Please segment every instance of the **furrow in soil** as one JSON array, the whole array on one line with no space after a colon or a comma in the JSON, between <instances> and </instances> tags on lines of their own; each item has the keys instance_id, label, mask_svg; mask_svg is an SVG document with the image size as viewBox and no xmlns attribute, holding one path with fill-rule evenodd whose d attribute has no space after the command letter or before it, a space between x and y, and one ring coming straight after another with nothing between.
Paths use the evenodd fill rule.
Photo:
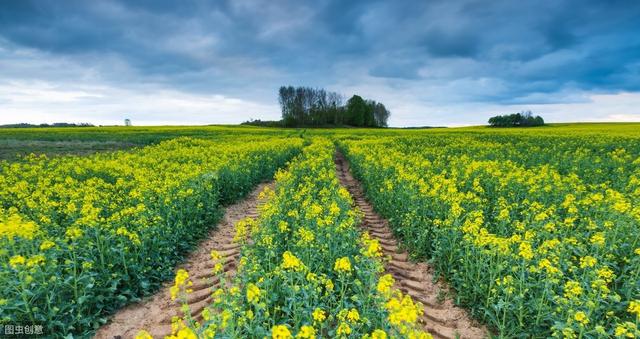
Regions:
<instances>
[{"instance_id":1,"label":"furrow in soil","mask_svg":"<svg viewBox=\"0 0 640 339\"><path fill-rule=\"evenodd\" d=\"M351 175L348 161L339 151L335 157L335 161L338 178L343 186L348 189L354 200L355 205L364 215L361 227L369 233L373 239L378 239L385 255L388 259L385 264L386 273L391 274L396 281L395 287L412 297L416 301L424 304L424 314L421 321L425 329L431 333L434 338L482 338L487 337L487 329L471 319L466 311L456 306L446 295L450 292L443 282L436 282L431 267L425 263L416 263L409 261L409 254L398 246L398 242L389 226L388 221L376 213L373 207L366 199L361 184Z\"/></svg>"}]
</instances>

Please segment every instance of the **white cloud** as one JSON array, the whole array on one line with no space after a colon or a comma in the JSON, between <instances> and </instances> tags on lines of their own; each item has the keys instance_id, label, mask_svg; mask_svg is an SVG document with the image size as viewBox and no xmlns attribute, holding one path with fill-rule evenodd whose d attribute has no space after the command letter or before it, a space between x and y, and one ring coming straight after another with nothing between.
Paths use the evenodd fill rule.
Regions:
<instances>
[{"instance_id":1,"label":"white cloud","mask_svg":"<svg viewBox=\"0 0 640 339\"><path fill-rule=\"evenodd\" d=\"M640 93L634 92L620 92L622 93L604 94L591 94L587 96L588 100L584 102L541 105L529 105L530 109L544 116L548 122L592 121L593 122L640 121Z\"/></svg>"},{"instance_id":2,"label":"white cloud","mask_svg":"<svg viewBox=\"0 0 640 339\"><path fill-rule=\"evenodd\" d=\"M14 83L8 84L0 84L0 124L24 122L32 123L73 122L88 122L96 124L121 124L124 118L131 118L136 125L170 124L175 125L206 124L236 124L251 118L274 119L279 118L279 108L276 104L269 105L221 95L200 95L168 89L148 89L136 90L107 87L70 87L63 89L44 82Z\"/></svg>"}]
</instances>

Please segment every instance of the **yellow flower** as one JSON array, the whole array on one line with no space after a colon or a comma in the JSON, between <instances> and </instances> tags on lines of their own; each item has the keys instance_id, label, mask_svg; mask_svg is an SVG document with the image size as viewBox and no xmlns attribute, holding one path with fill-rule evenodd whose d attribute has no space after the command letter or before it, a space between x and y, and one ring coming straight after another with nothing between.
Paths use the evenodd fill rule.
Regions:
<instances>
[{"instance_id":1,"label":"yellow flower","mask_svg":"<svg viewBox=\"0 0 640 339\"><path fill-rule=\"evenodd\" d=\"M362 241L364 245L362 252L365 256L370 257L380 257L383 255L381 246L380 245L378 240L376 239L371 240L369 234L365 232L362 236Z\"/></svg>"},{"instance_id":2,"label":"yellow flower","mask_svg":"<svg viewBox=\"0 0 640 339\"><path fill-rule=\"evenodd\" d=\"M300 330L296 336L296 338L301 338L314 339L316 338L315 334L315 330L312 326L304 325L303 325Z\"/></svg>"},{"instance_id":3,"label":"yellow flower","mask_svg":"<svg viewBox=\"0 0 640 339\"><path fill-rule=\"evenodd\" d=\"M211 252L211 256L212 260L214 263L214 265L212 270L213 274L218 274L224 271L224 262L223 258L218 251L212 250Z\"/></svg>"},{"instance_id":4,"label":"yellow flower","mask_svg":"<svg viewBox=\"0 0 640 339\"><path fill-rule=\"evenodd\" d=\"M327 279L324 280L325 287L326 291L326 295L327 295L334 290L334 285L332 281L332 280L327 278Z\"/></svg>"},{"instance_id":5,"label":"yellow flower","mask_svg":"<svg viewBox=\"0 0 640 339\"><path fill-rule=\"evenodd\" d=\"M360 316L358 311L354 308L353 308L351 309L350 309L347 315L347 320L354 323L360 320Z\"/></svg>"},{"instance_id":6,"label":"yellow flower","mask_svg":"<svg viewBox=\"0 0 640 339\"><path fill-rule=\"evenodd\" d=\"M278 225L278 228L281 233L287 232L289 230L289 226L287 222L283 220L281 220Z\"/></svg>"},{"instance_id":7,"label":"yellow flower","mask_svg":"<svg viewBox=\"0 0 640 339\"><path fill-rule=\"evenodd\" d=\"M581 258L580 261L580 267L583 268L592 267L596 265L597 261L594 257L590 256L587 255L587 256Z\"/></svg>"},{"instance_id":8,"label":"yellow flower","mask_svg":"<svg viewBox=\"0 0 640 339\"><path fill-rule=\"evenodd\" d=\"M326 318L326 312L319 308L317 308L313 311L312 315L314 322L318 322L319 323L323 322Z\"/></svg>"},{"instance_id":9,"label":"yellow flower","mask_svg":"<svg viewBox=\"0 0 640 339\"><path fill-rule=\"evenodd\" d=\"M640 300L634 300L632 301L631 301L627 310L629 313L634 314L635 314L637 319L640 320Z\"/></svg>"},{"instance_id":10,"label":"yellow flower","mask_svg":"<svg viewBox=\"0 0 640 339\"><path fill-rule=\"evenodd\" d=\"M37 233L39 233L39 227L35 222L31 221L27 221L23 219L19 214L13 214L5 220L0 219L0 238L4 237L11 238L16 236L24 238L30 240L32 240Z\"/></svg>"},{"instance_id":11,"label":"yellow flower","mask_svg":"<svg viewBox=\"0 0 640 339\"><path fill-rule=\"evenodd\" d=\"M380 329L375 329L371 334L370 338L373 339L387 339L387 335L386 332Z\"/></svg>"},{"instance_id":12,"label":"yellow flower","mask_svg":"<svg viewBox=\"0 0 640 339\"><path fill-rule=\"evenodd\" d=\"M603 232L599 232L595 234L590 238L590 242L595 245L599 246L603 246L605 242L605 237Z\"/></svg>"},{"instance_id":13,"label":"yellow flower","mask_svg":"<svg viewBox=\"0 0 640 339\"><path fill-rule=\"evenodd\" d=\"M250 282L247 286L246 296L248 301L251 303L254 303L258 301L261 293L261 291L255 284L251 283Z\"/></svg>"},{"instance_id":14,"label":"yellow flower","mask_svg":"<svg viewBox=\"0 0 640 339\"><path fill-rule=\"evenodd\" d=\"M389 312L388 319L391 324L398 326L404 324L415 324L418 319L423 313L422 307L418 304L414 303L411 297L407 295L404 296L399 292L394 298L390 298L385 305L385 307Z\"/></svg>"},{"instance_id":15,"label":"yellow flower","mask_svg":"<svg viewBox=\"0 0 640 339\"><path fill-rule=\"evenodd\" d=\"M526 242L522 242L519 246L519 255L526 260L529 260L533 258L533 252L530 244Z\"/></svg>"},{"instance_id":16,"label":"yellow flower","mask_svg":"<svg viewBox=\"0 0 640 339\"><path fill-rule=\"evenodd\" d=\"M315 238L314 234L310 231L303 227L301 227L297 232L300 239L299 244L308 244L312 242Z\"/></svg>"},{"instance_id":17,"label":"yellow flower","mask_svg":"<svg viewBox=\"0 0 640 339\"><path fill-rule=\"evenodd\" d=\"M189 276L187 271L183 269L179 269L176 274L175 281L174 285L170 288L170 292L172 300L176 299L181 289L185 287L192 286L192 282L189 280ZM190 293L191 289L186 289L186 293Z\"/></svg>"},{"instance_id":18,"label":"yellow flower","mask_svg":"<svg viewBox=\"0 0 640 339\"><path fill-rule=\"evenodd\" d=\"M336 260L334 266L334 270L338 272L350 272L352 268L351 263L348 257L343 257Z\"/></svg>"},{"instance_id":19,"label":"yellow flower","mask_svg":"<svg viewBox=\"0 0 640 339\"><path fill-rule=\"evenodd\" d=\"M140 330L137 334L135 338L136 339L153 339L153 338L148 332L144 330Z\"/></svg>"},{"instance_id":20,"label":"yellow flower","mask_svg":"<svg viewBox=\"0 0 640 339\"><path fill-rule=\"evenodd\" d=\"M580 311L579 311L575 313L574 318L574 319L582 325L585 325L589 323L589 320L584 312Z\"/></svg>"},{"instance_id":21,"label":"yellow flower","mask_svg":"<svg viewBox=\"0 0 640 339\"><path fill-rule=\"evenodd\" d=\"M83 236L83 231L80 229L76 227L71 227L67 229L65 233L66 237L71 240L75 240Z\"/></svg>"},{"instance_id":22,"label":"yellow flower","mask_svg":"<svg viewBox=\"0 0 640 339\"><path fill-rule=\"evenodd\" d=\"M272 328L271 334L272 332L272 338L277 339L287 339L292 338L292 336L288 328L284 325L277 325Z\"/></svg>"},{"instance_id":23,"label":"yellow flower","mask_svg":"<svg viewBox=\"0 0 640 339\"><path fill-rule=\"evenodd\" d=\"M615 276L615 275L611 269L605 266L605 267L602 268L597 270L597 273L598 277L603 279L607 282L611 282Z\"/></svg>"},{"instance_id":24,"label":"yellow flower","mask_svg":"<svg viewBox=\"0 0 640 339\"><path fill-rule=\"evenodd\" d=\"M184 328L180 329L176 335L177 339L198 339L195 333L188 327L182 327Z\"/></svg>"},{"instance_id":25,"label":"yellow flower","mask_svg":"<svg viewBox=\"0 0 640 339\"><path fill-rule=\"evenodd\" d=\"M577 297L581 295L583 290L579 283L575 281L569 281L565 283L564 288L564 296L570 299Z\"/></svg>"},{"instance_id":26,"label":"yellow flower","mask_svg":"<svg viewBox=\"0 0 640 339\"><path fill-rule=\"evenodd\" d=\"M388 295L395 281L391 274L386 274L381 277L380 278L377 285L377 291L384 295Z\"/></svg>"},{"instance_id":27,"label":"yellow flower","mask_svg":"<svg viewBox=\"0 0 640 339\"><path fill-rule=\"evenodd\" d=\"M283 256L282 268L297 271L304 269L305 267L301 260L299 259L289 251L285 251L287 252L284 252L282 258Z\"/></svg>"},{"instance_id":28,"label":"yellow flower","mask_svg":"<svg viewBox=\"0 0 640 339\"><path fill-rule=\"evenodd\" d=\"M340 336L341 335L348 336L352 331L349 325L345 322L341 322L337 330L336 334Z\"/></svg>"},{"instance_id":29,"label":"yellow flower","mask_svg":"<svg viewBox=\"0 0 640 339\"><path fill-rule=\"evenodd\" d=\"M39 248L42 252L43 251L47 250L55 246L55 244L54 242L49 240L46 240L42 242Z\"/></svg>"},{"instance_id":30,"label":"yellow flower","mask_svg":"<svg viewBox=\"0 0 640 339\"><path fill-rule=\"evenodd\" d=\"M44 255L36 255L29 258L26 263L27 267L31 267L36 266L44 262L45 260L45 259Z\"/></svg>"},{"instance_id":31,"label":"yellow flower","mask_svg":"<svg viewBox=\"0 0 640 339\"><path fill-rule=\"evenodd\" d=\"M13 268L15 269L16 268L20 265L24 265L26 261L25 257L24 257L20 255L16 255L12 257L11 257L9 261L9 265Z\"/></svg>"}]
</instances>

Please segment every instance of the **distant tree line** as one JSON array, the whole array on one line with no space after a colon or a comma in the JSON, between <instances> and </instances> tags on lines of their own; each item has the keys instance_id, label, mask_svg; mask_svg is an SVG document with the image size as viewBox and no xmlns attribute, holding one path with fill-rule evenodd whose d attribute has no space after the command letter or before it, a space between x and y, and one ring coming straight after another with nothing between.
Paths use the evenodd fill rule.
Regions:
<instances>
[{"instance_id":1,"label":"distant tree line","mask_svg":"<svg viewBox=\"0 0 640 339\"><path fill-rule=\"evenodd\" d=\"M65 123L39 124L20 123L16 124L10 124L0 125L0 128L35 128L58 127L96 127L92 124L88 123L78 123L80 124L72 123Z\"/></svg>"},{"instance_id":2,"label":"distant tree line","mask_svg":"<svg viewBox=\"0 0 640 339\"><path fill-rule=\"evenodd\" d=\"M251 119L249 120L241 123L241 125L259 126L264 127L282 127L282 121L276 121L255 119Z\"/></svg>"},{"instance_id":3,"label":"distant tree line","mask_svg":"<svg viewBox=\"0 0 640 339\"><path fill-rule=\"evenodd\" d=\"M489 124L494 127L527 127L540 126L544 125L544 121L542 117L538 116L533 116L532 111L523 111L518 113L505 115L500 115L492 117L488 120Z\"/></svg>"},{"instance_id":4,"label":"distant tree line","mask_svg":"<svg viewBox=\"0 0 640 339\"><path fill-rule=\"evenodd\" d=\"M362 127L386 127L390 113L383 104L372 100L366 100L356 94L348 100L344 106L341 94L320 89L305 87L282 86L279 90L279 101L282 111L282 124L287 127L304 126L339 126L344 125Z\"/></svg>"}]
</instances>

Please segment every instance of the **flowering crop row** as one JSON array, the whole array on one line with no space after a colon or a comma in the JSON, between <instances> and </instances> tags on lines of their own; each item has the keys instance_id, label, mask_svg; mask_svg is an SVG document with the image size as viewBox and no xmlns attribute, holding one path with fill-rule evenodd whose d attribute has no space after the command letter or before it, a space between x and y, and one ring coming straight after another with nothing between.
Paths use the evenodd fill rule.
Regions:
<instances>
[{"instance_id":1,"label":"flowering crop row","mask_svg":"<svg viewBox=\"0 0 640 339\"><path fill-rule=\"evenodd\" d=\"M132 151L99 154L88 157L63 157L51 159L35 156L20 162L0 163L0 304L0 324L28 323L46 324L47 335L88 334L103 323L108 313L158 288L161 282L169 277L175 264L194 243L205 234L220 216L221 205L239 198L259 182L270 177L302 148L302 139L258 138L222 142L180 138Z\"/></svg>"},{"instance_id":2,"label":"flowering crop row","mask_svg":"<svg viewBox=\"0 0 640 339\"><path fill-rule=\"evenodd\" d=\"M443 134L438 136L371 139L340 142L357 175L362 181L376 209L390 220L395 231L416 256L430 258L437 269L457 291L458 298L505 337L632 337L640 335L640 164L638 139L570 136L558 137Z\"/></svg>"},{"instance_id":3,"label":"flowering crop row","mask_svg":"<svg viewBox=\"0 0 640 339\"><path fill-rule=\"evenodd\" d=\"M361 216L351 208L352 200L347 190L339 185L333 162L334 145L325 139L315 139L286 170L277 173L275 190L265 192L266 201L258 220L249 219L238 224L236 239L243 243L238 271L230 286L213 290L213 304L204 310L200 323L191 317L186 303L184 319L174 318L174 338L214 337L231 338L261 338L266 336L277 338L305 338L328 337L379 338L394 337L429 338L429 334L421 331L418 322L423 307L413 302L411 298L392 288L393 278L389 275L380 276L383 269L381 246L357 227ZM189 296L189 275L182 270L178 275L173 289L176 295L184 300ZM216 265L213 273L223 280L222 265ZM214 260L220 260L216 253L212 253Z\"/></svg>"}]
</instances>

